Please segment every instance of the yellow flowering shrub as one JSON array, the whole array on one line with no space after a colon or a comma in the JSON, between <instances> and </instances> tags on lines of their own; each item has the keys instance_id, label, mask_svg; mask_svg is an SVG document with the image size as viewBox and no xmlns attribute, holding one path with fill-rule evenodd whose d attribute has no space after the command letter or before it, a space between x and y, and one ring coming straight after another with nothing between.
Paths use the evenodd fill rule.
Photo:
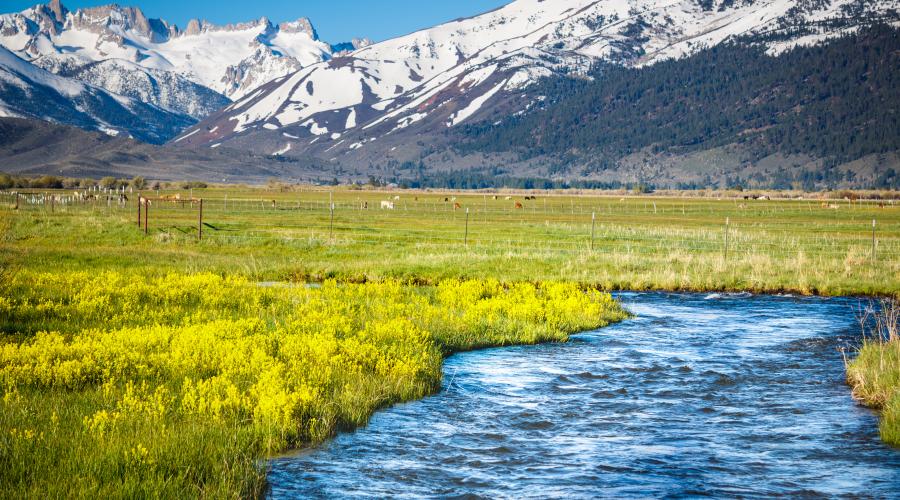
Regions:
<instances>
[{"instance_id":1,"label":"yellow flowering shrub","mask_svg":"<svg viewBox=\"0 0 900 500\"><path fill-rule=\"evenodd\" d=\"M198 429L232 428L223 435L248 432L263 453L325 438L339 428L363 424L378 407L423 396L439 388L442 356L453 351L496 345L566 340L568 334L623 318L625 313L608 294L582 290L573 284L502 284L496 281L446 281L435 287L414 287L390 280L382 283L262 286L241 277L200 274L151 277L114 273L26 273L17 274L0 299L0 322L7 336L0 343L0 383L5 389L0 409L0 423L13 424L23 413L47 419L52 435L87 440L90 453L106 454L105 461L142 474L166 474L164 445ZM78 402L61 417L62 407L48 406L59 398ZM9 443L28 441L33 434L16 431ZM150 433L151 439L136 441L140 432ZM9 472L0 474L0 481L10 481ZM17 444L16 453L29 453Z\"/></svg>"}]
</instances>

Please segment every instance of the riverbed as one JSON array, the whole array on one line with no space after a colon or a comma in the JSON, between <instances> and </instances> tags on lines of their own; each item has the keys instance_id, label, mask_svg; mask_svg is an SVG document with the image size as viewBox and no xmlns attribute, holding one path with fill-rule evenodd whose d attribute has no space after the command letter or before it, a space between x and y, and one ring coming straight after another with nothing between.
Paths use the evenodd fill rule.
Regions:
<instances>
[{"instance_id":1,"label":"riverbed","mask_svg":"<svg viewBox=\"0 0 900 500\"><path fill-rule=\"evenodd\" d=\"M432 397L379 411L365 428L340 435L319 447L270 461L271 497L422 496L542 497L846 495L900 498L900 452L878 441L877 414L853 402L845 382L841 349L854 346L859 340L858 299L760 296L721 294L622 293L617 296L637 317L613 326L573 336L569 343L494 349L454 355L445 361L442 391Z\"/></svg>"}]
</instances>

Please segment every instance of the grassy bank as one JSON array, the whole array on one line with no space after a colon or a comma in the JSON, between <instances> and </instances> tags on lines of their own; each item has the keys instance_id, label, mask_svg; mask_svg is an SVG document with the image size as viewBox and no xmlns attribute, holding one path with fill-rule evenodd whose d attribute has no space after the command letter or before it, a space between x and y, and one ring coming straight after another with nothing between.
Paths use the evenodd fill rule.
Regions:
<instances>
[{"instance_id":1,"label":"grassy bank","mask_svg":"<svg viewBox=\"0 0 900 500\"><path fill-rule=\"evenodd\" d=\"M867 316L874 324L868 332L856 357L847 364L847 379L852 388L854 397L869 406L881 410L881 420L879 426L881 438L887 443L900 447L900 322L900 303L896 300L884 300L879 310Z\"/></svg>"},{"instance_id":2,"label":"grassy bank","mask_svg":"<svg viewBox=\"0 0 900 500\"><path fill-rule=\"evenodd\" d=\"M566 340L568 333L599 327L626 315L609 295L564 284L501 286L497 281L447 281L435 287L413 287L394 282L341 285L328 281L320 287L259 285L242 277L207 274L171 274L155 277L109 271L46 273L20 270L5 282L0 302L0 385L3 391L0 414L0 489L12 497L254 497L264 493L264 472L259 457L326 438L336 431L364 424L376 408L425 396L439 388L442 357L452 352L482 347Z\"/></svg>"},{"instance_id":3,"label":"grassy bank","mask_svg":"<svg viewBox=\"0 0 900 500\"><path fill-rule=\"evenodd\" d=\"M146 232L138 228L135 196L122 203L93 196L73 203L72 192L36 193L21 197L19 209L0 194L0 259L10 259L0 282L0 487L11 496L108 496L225 497L261 495L266 481L258 458L363 424L377 408L429 394L439 387L441 359L451 352L484 347L563 340L572 332L599 327L626 315L609 296L593 288L786 291L831 294L891 294L900 288L900 207L872 203L585 195L543 195L421 192L287 191L232 187L162 192L158 195L204 198L203 239L198 242L199 206L189 202L153 200ZM874 253L871 219L878 220ZM322 287L304 287L306 281L322 282ZM290 285L259 286L265 280Z\"/></svg>"},{"instance_id":4,"label":"grassy bank","mask_svg":"<svg viewBox=\"0 0 900 500\"><path fill-rule=\"evenodd\" d=\"M900 203L821 199L758 200L737 198L648 197L600 194L567 195L563 194L513 194L354 191L349 189L289 191L234 187L226 188L162 191L159 195L203 198L203 241L197 241L198 207L176 202L155 202L151 207L147 235L137 226L135 196L122 206L101 200L75 205L22 204L18 212L3 208L12 219L9 237L0 243L0 251L29 255L22 265L32 269L133 271L151 275L172 272L238 273L261 281L337 279L358 282L388 278L432 284L448 278L497 279L505 282L570 281L612 289L705 291L740 290L835 295L858 294L889 295L900 288ZM392 203L395 209L380 209L382 202ZM876 223L874 246L872 220Z\"/></svg>"}]
</instances>

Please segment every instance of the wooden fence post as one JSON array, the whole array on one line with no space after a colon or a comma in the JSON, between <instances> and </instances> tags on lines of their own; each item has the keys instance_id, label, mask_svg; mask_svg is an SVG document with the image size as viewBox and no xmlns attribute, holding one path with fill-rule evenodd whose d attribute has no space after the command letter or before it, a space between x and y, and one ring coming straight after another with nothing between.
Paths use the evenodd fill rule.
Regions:
<instances>
[{"instance_id":1,"label":"wooden fence post","mask_svg":"<svg viewBox=\"0 0 900 500\"><path fill-rule=\"evenodd\" d=\"M199 210L198 233L198 241L202 241L203 214L203 201L202 197L199 201Z\"/></svg>"},{"instance_id":2,"label":"wooden fence post","mask_svg":"<svg viewBox=\"0 0 900 500\"><path fill-rule=\"evenodd\" d=\"M465 232L464 240L464 244L467 248L468 234L469 214L469 209L467 206L466 211Z\"/></svg>"},{"instance_id":3,"label":"wooden fence post","mask_svg":"<svg viewBox=\"0 0 900 500\"><path fill-rule=\"evenodd\" d=\"M594 248L595 224L596 214L594 211L592 214L591 235L591 241L590 248L592 252Z\"/></svg>"},{"instance_id":4,"label":"wooden fence post","mask_svg":"<svg viewBox=\"0 0 900 500\"><path fill-rule=\"evenodd\" d=\"M15 210L19 210L19 194L17 191L15 194Z\"/></svg>"},{"instance_id":5,"label":"wooden fence post","mask_svg":"<svg viewBox=\"0 0 900 500\"><path fill-rule=\"evenodd\" d=\"M730 218L727 217L726 219L725 228L725 232L724 259L727 263L728 254L729 240L729 228Z\"/></svg>"},{"instance_id":6,"label":"wooden fence post","mask_svg":"<svg viewBox=\"0 0 900 500\"><path fill-rule=\"evenodd\" d=\"M329 239L333 241L333 233L334 211L335 207L334 203L331 203L330 208L330 235Z\"/></svg>"},{"instance_id":7,"label":"wooden fence post","mask_svg":"<svg viewBox=\"0 0 900 500\"><path fill-rule=\"evenodd\" d=\"M877 259L877 253L876 249L877 245L876 236L876 221L874 218L872 221L872 262L875 263Z\"/></svg>"},{"instance_id":8,"label":"wooden fence post","mask_svg":"<svg viewBox=\"0 0 900 500\"><path fill-rule=\"evenodd\" d=\"M141 216L142 218L141 210L141 206L143 202L143 199L141 194L139 193L137 201L137 224L140 229L141 223Z\"/></svg>"},{"instance_id":9,"label":"wooden fence post","mask_svg":"<svg viewBox=\"0 0 900 500\"><path fill-rule=\"evenodd\" d=\"M148 223L148 216L149 212L150 202L149 200L145 200L144 213L144 231L145 235L149 234Z\"/></svg>"}]
</instances>

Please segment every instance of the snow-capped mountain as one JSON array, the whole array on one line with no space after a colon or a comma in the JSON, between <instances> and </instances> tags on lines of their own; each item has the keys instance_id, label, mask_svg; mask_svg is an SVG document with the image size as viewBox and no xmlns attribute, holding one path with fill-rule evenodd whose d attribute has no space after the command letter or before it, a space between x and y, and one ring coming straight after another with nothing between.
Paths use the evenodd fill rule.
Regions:
<instances>
[{"instance_id":1,"label":"snow-capped mountain","mask_svg":"<svg viewBox=\"0 0 900 500\"><path fill-rule=\"evenodd\" d=\"M798 44L812 44L852 29L863 18L886 14L895 22L899 0L517 0L501 8L472 18L462 19L369 46L300 69L259 88L182 134L178 140L181 145L207 146L225 143L275 154L311 153L320 157L352 163L417 160L429 146L422 137L496 114L498 119L522 112L540 101L540 96L528 97L528 86L545 75L582 73L598 61L642 67L688 54L739 37L767 35L769 51L775 53Z\"/></svg>"},{"instance_id":2,"label":"snow-capped mountain","mask_svg":"<svg viewBox=\"0 0 900 500\"><path fill-rule=\"evenodd\" d=\"M75 56L70 57L42 57L32 63L60 76L67 77L143 102L153 104L173 112L199 120L231 103L227 97L204 86L194 82L174 72L143 67L138 64L120 59L111 59L86 63Z\"/></svg>"},{"instance_id":3,"label":"snow-capped mountain","mask_svg":"<svg viewBox=\"0 0 900 500\"><path fill-rule=\"evenodd\" d=\"M76 80L59 76L37 67L20 58L5 48L0 47L0 116L33 118L60 123L75 125L82 128L103 131L110 135L132 136L145 142L158 143L163 142L194 122L189 118L131 98L121 96Z\"/></svg>"},{"instance_id":4,"label":"snow-capped mountain","mask_svg":"<svg viewBox=\"0 0 900 500\"><path fill-rule=\"evenodd\" d=\"M70 11L57 0L16 13L0 15L0 44L26 60L53 72L65 70L67 74L91 83L191 116L202 116L224 103L222 99L214 99L198 85L231 99L238 99L265 83L331 57L332 46L321 41L311 23L306 19L275 25L265 18L246 23L220 26L195 19L183 30L163 20L147 18L139 8L111 5ZM190 106L185 101L198 101Z\"/></svg>"}]
</instances>

